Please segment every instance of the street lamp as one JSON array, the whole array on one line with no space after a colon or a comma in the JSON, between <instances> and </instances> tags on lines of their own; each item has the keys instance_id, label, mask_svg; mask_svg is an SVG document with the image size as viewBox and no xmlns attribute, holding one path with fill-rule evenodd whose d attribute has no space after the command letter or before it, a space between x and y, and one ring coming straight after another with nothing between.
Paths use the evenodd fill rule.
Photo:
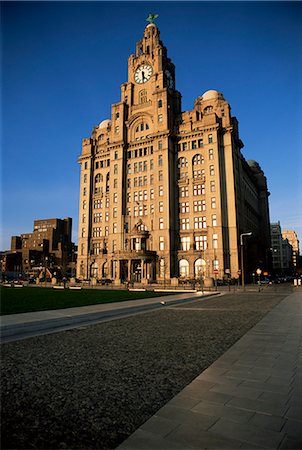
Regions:
<instances>
[{"instance_id":1,"label":"street lamp","mask_svg":"<svg viewBox=\"0 0 302 450\"><path fill-rule=\"evenodd\" d=\"M242 286L243 290L245 289L244 280L244 262L243 247L244 249L243 241L243 237L248 237L252 235L252 232L246 232L248 233L244 233L240 234L240 238L241 256L241 268Z\"/></svg>"}]
</instances>

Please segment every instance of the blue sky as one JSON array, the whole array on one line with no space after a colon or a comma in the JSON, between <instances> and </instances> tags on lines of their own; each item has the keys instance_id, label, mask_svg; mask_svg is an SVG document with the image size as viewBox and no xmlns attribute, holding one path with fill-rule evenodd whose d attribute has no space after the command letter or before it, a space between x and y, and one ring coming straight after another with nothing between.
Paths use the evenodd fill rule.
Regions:
<instances>
[{"instance_id":1,"label":"blue sky","mask_svg":"<svg viewBox=\"0 0 302 450\"><path fill-rule=\"evenodd\" d=\"M192 109L195 98L211 88L222 92L231 105L233 114L239 121L240 136L245 145L243 152L246 159L256 159L266 174L270 193L270 222L280 221L282 228L296 229L302 246L302 141L301 137L302 113L302 26L302 3L298 2L97 2L2 2L2 131L2 224L0 250L10 249L10 236L32 231L34 219L73 217L73 240L77 241L79 173L77 159L81 151L81 139L90 136L93 127L110 116L111 104L120 101L120 85L127 80L127 58L135 49L135 43L142 37L148 13L155 12L160 15L157 21L161 36L176 67L176 87L182 94L182 110Z\"/></svg>"}]
</instances>

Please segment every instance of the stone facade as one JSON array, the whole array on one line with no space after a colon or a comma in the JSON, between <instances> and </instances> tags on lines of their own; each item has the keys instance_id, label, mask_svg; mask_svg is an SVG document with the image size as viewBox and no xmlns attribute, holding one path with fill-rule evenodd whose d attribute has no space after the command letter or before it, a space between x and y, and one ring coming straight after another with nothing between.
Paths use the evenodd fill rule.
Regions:
<instances>
[{"instance_id":1,"label":"stone facade","mask_svg":"<svg viewBox=\"0 0 302 450\"><path fill-rule=\"evenodd\" d=\"M222 94L214 90L207 91L195 100L193 109L183 113L181 109L181 95L175 88L175 66L167 55L167 51L160 39L160 32L154 23L145 28L143 39L136 44L136 53L128 58L128 81L121 86L121 101L112 105L111 119L103 121L93 129L91 137L83 140L79 162L81 167L77 277L82 278L111 278L117 283L126 281L149 282L174 282L178 278L185 280L202 277L237 277L240 269L240 234L251 231L253 237L245 240L246 274L250 273L260 265L265 266L266 249L270 249L270 236L268 198L266 179L259 165L254 161L246 162L241 152L243 144L239 137L237 119L231 116L231 107Z\"/></svg>"}]
</instances>

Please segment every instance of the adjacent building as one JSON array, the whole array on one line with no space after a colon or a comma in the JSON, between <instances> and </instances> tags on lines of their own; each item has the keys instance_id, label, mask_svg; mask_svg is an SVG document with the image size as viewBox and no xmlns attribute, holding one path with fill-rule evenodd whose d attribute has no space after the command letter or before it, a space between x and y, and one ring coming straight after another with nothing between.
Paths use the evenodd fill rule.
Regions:
<instances>
[{"instance_id":1,"label":"adjacent building","mask_svg":"<svg viewBox=\"0 0 302 450\"><path fill-rule=\"evenodd\" d=\"M72 230L72 218L56 219L35 220L32 233L25 233L18 236L12 236L11 241L11 248L9 252L3 252L2 257L2 272L29 272L35 268L44 267L58 269L63 273L75 271L75 247L71 240Z\"/></svg>"},{"instance_id":2,"label":"adjacent building","mask_svg":"<svg viewBox=\"0 0 302 450\"><path fill-rule=\"evenodd\" d=\"M177 279L185 280L203 277L238 277L240 273L241 250L244 251L245 274L249 277L258 267L269 269L270 229L267 181L257 161L246 161L241 151L243 147L239 134L237 119L231 115L230 104L219 91L209 90L195 99L193 109L182 113L181 94L176 89L176 70L160 38L160 31L153 22L145 28L143 38L137 42L135 53L128 58L128 79L121 87L121 100L111 106L111 117L93 128L91 137L83 139L79 162L80 166L79 229L77 273L78 278L111 278L117 283L128 281L177 283ZM240 247L240 235L252 231L252 236L244 239L244 246Z\"/></svg>"},{"instance_id":3,"label":"adjacent building","mask_svg":"<svg viewBox=\"0 0 302 450\"><path fill-rule=\"evenodd\" d=\"M295 231L293 230L282 230L282 235L283 239L286 239L290 245L292 249L292 259L291 261L294 273L298 273L299 263L300 254L299 251L299 242L298 237Z\"/></svg>"}]
</instances>

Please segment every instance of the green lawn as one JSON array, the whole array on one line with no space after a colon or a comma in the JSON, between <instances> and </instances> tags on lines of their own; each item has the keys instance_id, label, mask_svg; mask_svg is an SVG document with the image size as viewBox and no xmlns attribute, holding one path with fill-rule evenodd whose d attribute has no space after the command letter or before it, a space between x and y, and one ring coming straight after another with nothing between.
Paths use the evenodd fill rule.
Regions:
<instances>
[{"instance_id":1,"label":"green lawn","mask_svg":"<svg viewBox=\"0 0 302 450\"><path fill-rule=\"evenodd\" d=\"M50 288L24 287L22 288L9 288L0 286L1 304L1 315L13 314L17 313L74 307L96 304L131 300L168 295L164 293L158 293L149 291L141 292L133 292L125 290L105 290L93 289L71 290L67 289L63 290L57 290Z\"/></svg>"}]
</instances>

